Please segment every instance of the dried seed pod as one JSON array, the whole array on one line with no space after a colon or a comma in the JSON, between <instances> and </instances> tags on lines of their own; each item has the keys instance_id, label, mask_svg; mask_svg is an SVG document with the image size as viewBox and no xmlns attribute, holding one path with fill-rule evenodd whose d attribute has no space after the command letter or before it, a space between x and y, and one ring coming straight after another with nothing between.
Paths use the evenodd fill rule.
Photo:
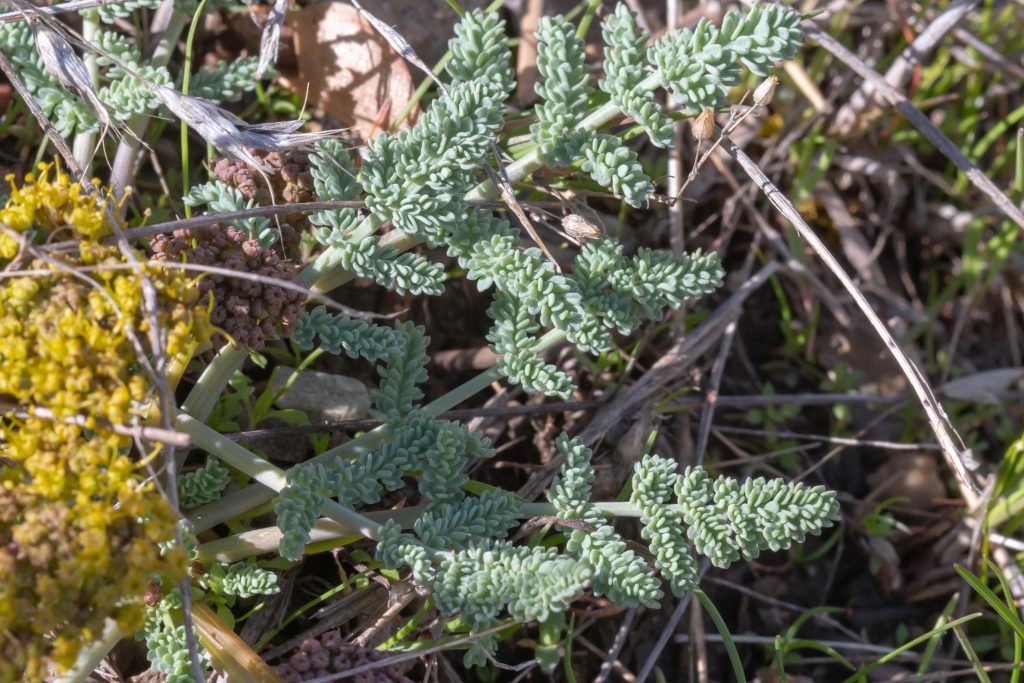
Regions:
<instances>
[{"instance_id":1,"label":"dried seed pod","mask_svg":"<svg viewBox=\"0 0 1024 683\"><path fill-rule=\"evenodd\" d=\"M773 99L776 88L780 80L774 75L769 75L755 90L753 94L754 104L758 106L767 106Z\"/></svg>"},{"instance_id":2,"label":"dried seed pod","mask_svg":"<svg viewBox=\"0 0 1024 683\"><path fill-rule=\"evenodd\" d=\"M162 586L157 582L153 580L148 587L143 597L143 600L146 605L152 607L159 603L162 597Z\"/></svg>"},{"instance_id":3,"label":"dried seed pod","mask_svg":"<svg viewBox=\"0 0 1024 683\"><path fill-rule=\"evenodd\" d=\"M281 28L285 20L290 0L275 0L268 19L264 25L261 38L259 60L255 79L261 79L270 67L277 62L279 49Z\"/></svg>"},{"instance_id":4,"label":"dried seed pod","mask_svg":"<svg viewBox=\"0 0 1024 683\"><path fill-rule=\"evenodd\" d=\"M252 349L263 348L267 339L289 335L300 313L304 295L294 290L219 273L211 273L200 280L198 288L203 296L212 295L213 303L210 322L229 336L235 345ZM215 266L240 273L254 273L264 277L287 281L293 278L296 267L282 259L276 249L264 249L254 240L249 240L240 229L215 224L199 230L177 230L171 235L157 235L150 242L154 260L181 260L191 264ZM289 224L281 224L285 248L293 248L299 236Z\"/></svg>"},{"instance_id":5,"label":"dried seed pod","mask_svg":"<svg viewBox=\"0 0 1024 683\"><path fill-rule=\"evenodd\" d=\"M248 150L260 163L264 173L248 164L225 157L213 159L213 173L222 182L238 189L247 198L252 199L261 206L268 206L274 203L299 203L315 200L315 191L310 162L307 153L297 151L267 152L253 148ZM285 219L290 221L301 217L289 215Z\"/></svg>"},{"instance_id":6,"label":"dried seed pod","mask_svg":"<svg viewBox=\"0 0 1024 683\"><path fill-rule=\"evenodd\" d=\"M715 121L714 117L715 115L714 109L710 107L706 107L696 118L691 121L691 131L693 136L698 142L702 142L711 139L714 133Z\"/></svg>"},{"instance_id":7,"label":"dried seed pod","mask_svg":"<svg viewBox=\"0 0 1024 683\"><path fill-rule=\"evenodd\" d=\"M601 237L603 233L599 227L579 214L570 214L562 218L562 225L568 237L578 244Z\"/></svg>"},{"instance_id":8,"label":"dried seed pod","mask_svg":"<svg viewBox=\"0 0 1024 683\"><path fill-rule=\"evenodd\" d=\"M353 668L384 660L389 655L379 651L344 642L339 631L332 630L317 638L308 638L289 655L285 657L275 668L276 673L286 682L299 681L327 676L348 671ZM373 681L377 683L411 683L411 679L404 674L409 665L400 663L376 668L371 675L356 680Z\"/></svg>"}]
</instances>

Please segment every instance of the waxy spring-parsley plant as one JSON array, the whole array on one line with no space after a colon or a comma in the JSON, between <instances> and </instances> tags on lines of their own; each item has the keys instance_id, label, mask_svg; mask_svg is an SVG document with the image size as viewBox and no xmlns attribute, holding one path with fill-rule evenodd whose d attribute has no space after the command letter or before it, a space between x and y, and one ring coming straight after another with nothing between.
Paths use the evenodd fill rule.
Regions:
<instances>
[{"instance_id":1,"label":"waxy spring-parsley plant","mask_svg":"<svg viewBox=\"0 0 1024 683\"><path fill-rule=\"evenodd\" d=\"M196 535L272 502L277 529L257 529L191 546L188 554L230 581L197 579L198 590L225 599L277 590L271 575L249 563L254 556L275 551L288 560L300 562L310 544L355 533L376 542L376 560L428 590L437 610L473 638L465 654L466 665L486 664L496 648L496 627L510 621L545 621L562 616L572 601L589 592L622 607L658 606L665 585L677 596L697 587L699 555L720 567L786 547L833 524L838 512L834 493L816 487L755 478L740 482L648 454L635 465L628 502L592 501L592 451L565 433L555 443L563 463L542 504L524 502L510 492L471 481L465 473L468 460L493 456L492 443L460 422L437 417L500 377L530 393L571 399L573 378L541 357L541 351L564 340L586 354L612 350L616 339L721 286L723 273L716 254L697 251L679 257L643 248L631 255L611 236L586 241L564 272L535 247L523 247L520 232L500 212L482 205L542 168L586 177L632 206L643 206L656 190L617 124L626 118L658 148L671 144L673 121L659 103L659 89L666 89L685 116L725 106L728 89L740 83L745 69L761 78L801 46L800 16L781 5L764 5L672 33L651 44L626 6L620 3L602 22L604 77L594 83L577 28L563 17L545 17L537 31L539 83L528 142L508 145L506 101L516 84L504 24L496 13L468 12L455 29L441 91L414 125L396 134L380 133L358 157L336 140L320 141L308 159L315 199L361 201L365 207L322 210L308 216L314 255L293 281L325 292L359 277L400 293L437 296L445 289L446 265L430 256L442 252L491 297L489 343L499 358L494 368L427 405L420 387L427 378L429 336L413 323L377 324L314 306L275 328L262 318L260 340L286 336L299 350L341 354L375 364L380 381L371 396L380 427L285 471L206 425L224 389L249 355L241 340L228 338L177 411L173 425L210 455L203 466L181 478L178 490ZM138 565L170 579L160 581L167 594L152 610L144 630L154 667L173 681L193 681L174 585L177 573L165 565L184 556L150 551ZM160 259L185 258L211 239L225 249L242 248L256 260L296 253L277 244L282 233L270 218L225 219L222 228L235 231L227 241L212 233L181 233L178 248L161 241ZM191 189L187 202L215 214L237 211L253 204L240 190L219 180ZM564 542L553 545L518 544L508 538L523 519L549 518ZM638 517L651 557L632 551L612 523L615 517ZM399 511L389 510L389 496L415 481L419 500ZM212 304L233 306L234 316L262 306L257 294ZM31 393L17 398L49 406L51 394ZM239 472L254 483L223 493ZM4 304L5 319L36 315ZM5 449L26 429L11 421ZM47 644L32 652L58 659ZM9 611L0 613L1 625L19 617ZM10 469L8 479L32 481ZM133 596L141 581L120 592Z\"/></svg>"}]
</instances>

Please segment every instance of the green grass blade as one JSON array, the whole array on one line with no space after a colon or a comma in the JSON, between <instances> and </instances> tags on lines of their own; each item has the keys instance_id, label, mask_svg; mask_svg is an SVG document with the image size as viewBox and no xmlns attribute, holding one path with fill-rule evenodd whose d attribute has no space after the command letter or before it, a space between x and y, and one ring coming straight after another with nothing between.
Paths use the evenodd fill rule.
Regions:
<instances>
[{"instance_id":1,"label":"green grass blade","mask_svg":"<svg viewBox=\"0 0 1024 683\"><path fill-rule=\"evenodd\" d=\"M939 636L935 635L928 643L922 655L922 658L916 673L920 676L926 673L931 663L940 640ZM948 620L947 618L951 615L959 598L959 593L954 593L942 611L935 623L935 627L939 627Z\"/></svg>"},{"instance_id":2,"label":"green grass blade","mask_svg":"<svg viewBox=\"0 0 1024 683\"><path fill-rule=\"evenodd\" d=\"M780 683L788 683L788 677L785 672L784 665L784 660L788 650L787 644L780 635L776 635L775 640L774 652L776 667L776 675Z\"/></svg>"},{"instance_id":3,"label":"green grass blade","mask_svg":"<svg viewBox=\"0 0 1024 683\"><path fill-rule=\"evenodd\" d=\"M788 642L786 648L787 652L802 649L807 649L820 652L832 658L851 671L856 671L856 666L836 650L830 646L824 644L813 640L801 639Z\"/></svg>"},{"instance_id":4,"label":"green grass blade","mask_svg":"<svg viewBox=\"0 0 1024 683\"><path fill-rule=\"evenodd\" d=\"M787 641L792 640L797 634L801 626L809 619L819 614L830 614L844 612L841 608L830 606L819 606L807 610L795 619L792 624L786 631L783 638Z\"/></svg>"},{"instance_id":5,"label":"green grass blade","mask_svg":"<svg viewBox=\"0 0 1024 683\"><path fill-rule=\"evenodd\" d=\"M956 625L953 630L961 646L971 663L975 671L979 681L982 683L992 683L984 669L979 657L971 644L969 639L963 629Z\"/></svg>"},{"instance_id":6,"label":"green grass blade","mask_svg":"<svg viewBox=\"0 0 1024 683\"><path fill-rule=\"evenodd\" d=\"M565 680L569 683L577 683L572 667L572 652L573 636L575 628L575 614L571 614L568 626L566 630L566 636L564 644L564 650L563 665Z\"/></svg>"},{"instance_id":7,"label":"green grass blade","mask_svg":"<svg viewBox=\"0 0 1024 683\"><path fill-rule=\"evenodd\" d=\"M1015 630L1013 630L1014 648L1014 667L1011 674L1010 683L1017 683L1020 679L1022 656L1024 656L1024 638ZM999 568L986 558L985 563L995 574L1000 583L1004 599L1008 609L1017 614L1017 610L1010 587L1003 573Z\"/></svg>"},{"instance_id":8,"label":"green grass blade","mask_svg":"<svg viewBox=\"0 0 1024 683\"><path fill-rule=\"evenodd\" d=\"M866 680L866 675L877 668L890 661L904 652L934 637L959 625L980 617L983 613L977 612L957 619L937 627L897 648L845 679L842 683L852 683L858 680Z\"/></svg>"},{"instance_id":9,"label":"green grass blade","mask_svg":"<svg viewBox=\"0 0 1024 683\"><path fill-rule=\"evenodd\" d=\"M989 605L1019 636L1024 637L1024 624L1014 610L1010 609L1004 602L975 575L961 565L955 565L955 570Z\"/></svg>"},{"instance_id":10,"label":"green grass blade","mask_svg":"<svg viewBox=\"0 0 1024 683\"><path fill-rule=\"evenodd\" d=\"M739 683L746 683L744 671L735 643L721 615L710 599L702 590L697 589L693 592L711 618L721 636L734 671L735 680Z\"/></svg>"}]
</instances>

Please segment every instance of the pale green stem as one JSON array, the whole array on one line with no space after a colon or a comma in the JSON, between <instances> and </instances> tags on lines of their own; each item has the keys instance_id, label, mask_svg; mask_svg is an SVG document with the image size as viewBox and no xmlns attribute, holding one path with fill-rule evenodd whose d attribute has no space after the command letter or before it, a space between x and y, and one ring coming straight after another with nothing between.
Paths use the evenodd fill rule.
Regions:
<instances>
[{"instance_id":1,"label":"pale green stem","mask_svg":"<svg viewBox=\"0 0 1024 683\"><path fill-rule=\"evenodd\" d=\"M202 544L198 547L198 559L204 563L213 561L231 563L265 553L276 552L282 535L277 526L251 530ZM363 535L358 530L332 519L320 518L315 524L310 537L309 545ZM396 522L404 528L410 528L421 515L428 510L428 506L415 506L398 510L378 510L364 513L365 517L380 525L389 520ZM599 510L613 517L638 518L642 516L642 510L628 502L605 502L592 504ZM524 503L516 516L522 519L557 515L557 510L549 503ZM667 509L681 516L683 511L680 505L667 505Z\"/></svg>"},{"instance_id":2,"label":"pale green stem","mask_svg":"<svg viewBox=\"0 0 1024 683\"><path fill-rule=\"evenodd\" d=\"M227 343L205 369L181 406L181 411L186 413L199 420L205 422L211 413L219 397L236 370L241 368L248 354L245 349L235 347Z\"/></svg>"},{"instance_id":3,"label":"pale green stem","mask_svg":"<svg viewBox=\"0 0 1024 683\"><path fill-rule=\"evenodd\" d=\"M596 13L597 8L600 3L600 0L589 0L583 16L580 21L576 34L579 39L584 39Z\"/></svg>"},{"instance_id":4,"label":"pale green stem","mask_svg":"<svg viewBox=\"0 0 1024 683\"><path fill-rule=\"evenodd\" d=\"M73 144L73 154L76 161L82 169L84 175L87 179L91 174L91 170L98 132L90 131L76 134ZM98 9L94 8L87 11L83 14L82 36L86 42L92 44L98 41L100 29L100 19ZM96 90L99 86L99 75L98 54L90 50L85 52L83 60L89 75L90 81Z\"/></svg>"},{"instance_id":5,"label":"pale green stem","mask_svg":"<svg viewBox=\"0 0 1024 683\"><path fill-rule=\"evenodd\" d=\"M200 0L191 22L187 36L185 48L185 60L183 69L182 84L181 90L182 94L188 95L191 77L194 39L199 20L202 15L207 0ZM183 119L180 123L180 138L182 173L182 185L184 194L188 195L191 189L189 174L188 124ZM191 207L187 202L184 209L186 218L191 217Z\"/></svg>"},{"instance_id":6,"label":"pale green stem","mask_svg":"<svg viewBox=\"0 0 1024 683\"><path fill-rule=\"evenodd\" d=\"M195 445L218 457L227 464L241 471L275 492L280 492L287 484L287 479L284 471L199 421L186 414L179 414L175 420L175 429L189 435ZM320 512L326 516L344 524L358 533L372 539L377 539L379 525L372 520L354 511L331 500L326 500L320 507Z\"/></svg>"},{"instance_id":7,"label":"pale green stem","mask_svg":"<svg viewBox=\"0 0 1024 683\"><path fill-rule=\"evenodd\" d=\"M80 652L74 664L67 674L54 679L54 683L83 683L89 679L91 675L117 643L126 636L122 631L115 620L107 618L104 623L103 633L101 639L83 648Z\"/></svg>"},{"instance_id":8,"label":"pale green stem","mask_svg":"<svg viewBox=\"0 0 1024 683\"><path fill-rule=\"evenodd\" d=\"M220 523L238 516L272 499L276 489L255 485L251 485L188 513L196 533L207 530ZM488 386L501 376L492 368L456 388L423 407L423 411L427 416L435 417L453 408ZM379 446L388 437L387 424L381 426L351 441L329 450L310 460L310 463L322 462L335 457L354 458ZM564 339L564 333L554 329L542 337L533 348L539 353ZM246 450L237 444L232 444L239 449ZM207 428L216 435L216 430ZM253 458L260 457L250 453Z\"/></svg>"},{"instance_id":9,"label":"pale green stem","mask_svg":"<svg viewBox=\"0 0 1024 683\"><path fill-rule=\"evenodd\" d=\"M140 148L150 121L153 117L151 115L137 114L128 119L127 128L132 132L124 137L117 150L112 166L111 183L115 197L120 197L128 187L132 185L136 174ZM166 66L169 62L181 33L190 20L189 16L174 10L167 27L156 46L152 56L147 63L154 67Z\"/></svg>"},{"instance_id":10,"label":"pale green stem","mask_svg":"<svg viewBox=\"0 0 1024 683\"><path fill-rule=\"evenodd\" d=\"M207 406L210 411L234 370L244 361L244 354L222 351L206 370L182 407L185 412L204 420L209 412L204 415L194 411ZM190 517L199 532L265 503L273 497L273 492L256 486L251 486L194 511ZM331 246L295 278L299 282L326 292L354 278L354 273L335 268L337 250ZM488 385L497 375L491 369L428 406L428 410L436 406L447 406L433 414L447 410ZM320 459L342 454L351 457L377 446L385 437L383 428L379 428L359 439L322 454ZM539 151L535 149L505 169L510 182L520 181L543 166ZM582 129L597 130L622 113L612 101L596 109L579 123ZM393 230L381 240L382 244L393 246L399 253L419 244L414 238L399 230ZM376 232L383 223L371 214L350 234L351 241L358 241ZM478 185L464 196L466 200L486 200L496 195L496 186L489 180ZM565 338L562 332L554 330L546 334L537 345L538 352ZM638 87L648 90L655 88L660 82L658 74L652 73Z\"/></svg>"}]
</instances>

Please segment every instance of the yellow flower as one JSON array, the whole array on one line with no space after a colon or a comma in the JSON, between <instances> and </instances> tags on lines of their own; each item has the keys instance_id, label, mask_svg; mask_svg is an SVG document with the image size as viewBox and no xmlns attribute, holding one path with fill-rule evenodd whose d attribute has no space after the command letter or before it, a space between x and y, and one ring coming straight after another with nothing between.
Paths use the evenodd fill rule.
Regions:
<instances>
[{"instance_id":1,"label":"yellow flower","mask_svg":"<svg viewBox=\"0 0 1024 683\"><path fill-rule=\"evenodd\" d=\"M131 440L110 432L106 424L125 425L157 414L143 404L152 387L139 366L129 332L145 344L150 322L142 297L144 276L158 290L158 321L168 349L180 350L209 330L209 309L197 305L199 292L180 270L122 268L127 261L117 248L98 241L112 232L114 216L106 201L84 192L68 175L45 164L13 190L0 215L0 221L35 241L59 230L81 239L78 254L65 258L64 266L108 265L112 268L90 274L91 284L40 261L30 267L51 271L42 277L0 280L0 392L29 411L38 406L52 411L57 420L0 418L0 455L15 466L0 466L0 673L0 680L42 680L51 664L66 669L110 617L130 632L141 625L144 593L154 575L164 574L173 582L183 575L186 564L181 552L162 553L156 545L174 538L177 515L148 479L148 472L131 453ZM13 258L18 253L18 240L0 234L0 260ZM61 420L84 417L89 430Z\"/></svg>"}]
</instances>

